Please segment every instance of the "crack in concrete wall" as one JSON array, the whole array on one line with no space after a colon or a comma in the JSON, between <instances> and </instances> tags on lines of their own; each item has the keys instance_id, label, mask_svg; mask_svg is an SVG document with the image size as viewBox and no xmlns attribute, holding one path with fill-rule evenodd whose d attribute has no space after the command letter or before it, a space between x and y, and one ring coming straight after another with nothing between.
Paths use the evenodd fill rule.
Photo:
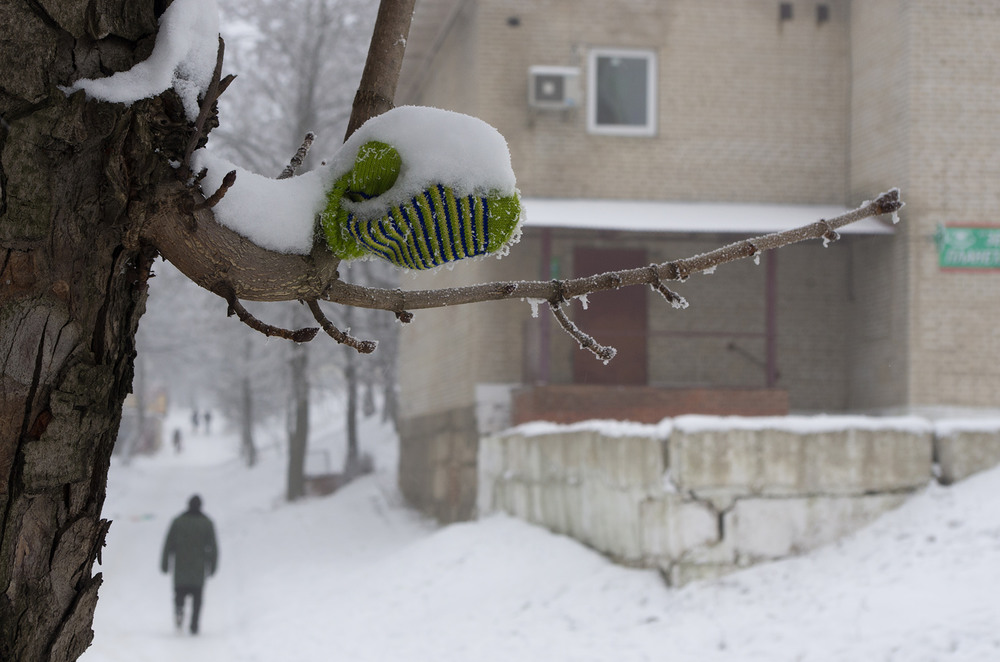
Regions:
<instances>
[{"instance_id":1,"label":"crack in concrete wall","mask_svg":"<svg viewBox=\"0 0 1000 662\"><path fill-rule=\"evenodd\" d=\"M584 428L527 435L512 430L483 438L480 443L478 508L480 516L499 510L572 537L625 565L658 568L668 583L675 585L720 575L752 564L799 554L847 535L903 503L914 492L941 475L952 481L1000 463L1000 422L986 429L942 430L931 425L910 425L844 427L815 432L763 429L716 430L655 432L647 436L614 436Z\"/></svg>"}]
</instances>

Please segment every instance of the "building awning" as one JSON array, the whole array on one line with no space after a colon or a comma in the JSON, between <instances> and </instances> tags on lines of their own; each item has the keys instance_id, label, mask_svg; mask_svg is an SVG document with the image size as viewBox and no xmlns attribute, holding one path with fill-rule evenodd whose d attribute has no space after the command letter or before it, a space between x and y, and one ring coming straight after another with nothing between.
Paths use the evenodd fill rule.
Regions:
<instances>
[{"instance_id":1,"label":"building awning","mask_svg":"<svg viewBox=\"0 0 1000 662\"><path fill-rule=\"evenodd\" d=\"M525 227L634 231L678 233L730 233L744 235L756 235L787 230L841 215L849 210L842 207L823 205L790 205L743 203L702 203L579 199L523 198L522 202L526 213ZM876 218L867 218L838 229L843 234L866 235L892 235L895 229L889 221Z\"/></svg>"}]
</instances>

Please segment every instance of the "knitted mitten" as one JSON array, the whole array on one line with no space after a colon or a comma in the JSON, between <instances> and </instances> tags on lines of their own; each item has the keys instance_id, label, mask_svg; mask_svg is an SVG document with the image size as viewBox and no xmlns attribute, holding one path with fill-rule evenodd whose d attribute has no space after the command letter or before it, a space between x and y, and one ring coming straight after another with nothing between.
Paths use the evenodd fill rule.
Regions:
<instances>
[{"instance_id":1,"label":"knitted mitten","mask_svg":"<svg viewBox=\"0 0 1000 662\"><path fill-rule=\"evenodd\" d=\"M432 184L425 189L392 196L401 203L380 205L369 203L364 206L365 214L357 210L362 206L351 203L376 200L392 188L398 178L402 164L398 150L383 142L369 141L360 147L352 169L336 181L327 195L327 205L321 215L321 225L330 248L340 259L354 259L370 255L380 257L402 268L424 270L460 259L503 251L516 237L521 214L518 194L502 195L498 193L466 194L442 183Z\"/></svg>"}]
</instances>

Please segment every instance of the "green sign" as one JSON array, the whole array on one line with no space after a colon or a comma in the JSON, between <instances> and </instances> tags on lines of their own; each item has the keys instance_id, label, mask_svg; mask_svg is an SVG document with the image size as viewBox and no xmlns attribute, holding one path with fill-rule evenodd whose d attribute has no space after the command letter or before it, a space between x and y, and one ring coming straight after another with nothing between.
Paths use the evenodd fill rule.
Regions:
<instances>
[{"instance_id":1,"label":"green sign","mask_svg":"<svg viewBox=\"0 0 1000 662\"><path fill-rule=\"evenodd\" d=\"M1000 227L940 227L937 236L937 241L939 252L939 266L946 268L979 269L1000 269Z\"/></svg>"}]
</instances>

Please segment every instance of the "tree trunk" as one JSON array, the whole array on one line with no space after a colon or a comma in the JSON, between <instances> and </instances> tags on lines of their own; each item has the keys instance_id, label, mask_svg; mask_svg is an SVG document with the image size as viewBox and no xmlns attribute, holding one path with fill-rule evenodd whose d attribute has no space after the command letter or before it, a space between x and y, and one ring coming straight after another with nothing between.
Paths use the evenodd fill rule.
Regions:
<instances>
[{"instance_id":1,"label":"tree trunk","mask_svg":"<svg viewBox=\"0 0 1000 662\"><path fill-rule=\"evenodd\" d=\"M253 436L254 416L252 383L249 377L242 377L240 384L241 392L240 409L241 431L241 454L247 466L251 467L255 466L257 459L257 450Z\"/></svg>"},{"instance_id":2,"label":"tree trunk","mask_svg":"<svg viewBox=\"0 0 1000 662\"><path fill-rule=\"evenodd\" d=\"M102 576L92 574L110 523L101 517L109 466L125 397L132 385L136 329L146 303L146 284L155 251L138 240L140 225L149 212L157 183L174 176L165 160L172 133L186 141L187 123L177 118L176 98L141 101L131 107L88 101L79 93L67 98L56 86L125 69L149 55L156 27L155 1L107 0L96 13L89 2L55 3L11 0L0 5L0 169L0 395L0 660L29 662L76 660L91 643L93 615Z\"/></svg>"},{"instance_id":3,"label":"tree trunk","mask_svg":"<svg viewBox=\"0 0 1000 662\"><path fill-rule=\"evenodd\" d=\"M100 14L87 2L48 3L31 0L9 0L0 5L0 137L0 483L0 660L27 662L76 660L94 638L91 627L101 576L92 574L110 524L101 517L107 476L125 397L132 385L136 327L145 307L147 278L155 252L136 241L155 187L171 170L153 148L154 132L177 126L158 99L141 102L130 107L89 102L80 93L68 98L55 86L127 68L148 55L156 25L153 2L106 1Z\"/></svg>"},{"instance_id":4,"label":"tree trunk","mask_svg":"<svg viewBox=\"0 0 1000 662\"><path fill-rule=\"evenodd\" d=\"M308 364L308 344L295 344L290 349L291 355L289 361L291 388L291 395L289 423L289 443L286 495L287 501L293 501L305 496L305 460L309 434L309 384L307 372Z\"/></svg>"},{"instance_id":5,"label":"tree trunk","mask_svg":"<svg viewBox=\"0 0 1000 662\"><path fill-rule=\"evenodd\" d=\"M359 472L359 449L357 423L358 399L359 384L357 364L357 352L348 347L344 347L345 363L344 374L346 389L346 436L347 446L344 470L345 476L352 477ZM347 329L351 327L354 317L354 310L347 306L344 310L344 322Z\"/></svg>"}]
</instances>

